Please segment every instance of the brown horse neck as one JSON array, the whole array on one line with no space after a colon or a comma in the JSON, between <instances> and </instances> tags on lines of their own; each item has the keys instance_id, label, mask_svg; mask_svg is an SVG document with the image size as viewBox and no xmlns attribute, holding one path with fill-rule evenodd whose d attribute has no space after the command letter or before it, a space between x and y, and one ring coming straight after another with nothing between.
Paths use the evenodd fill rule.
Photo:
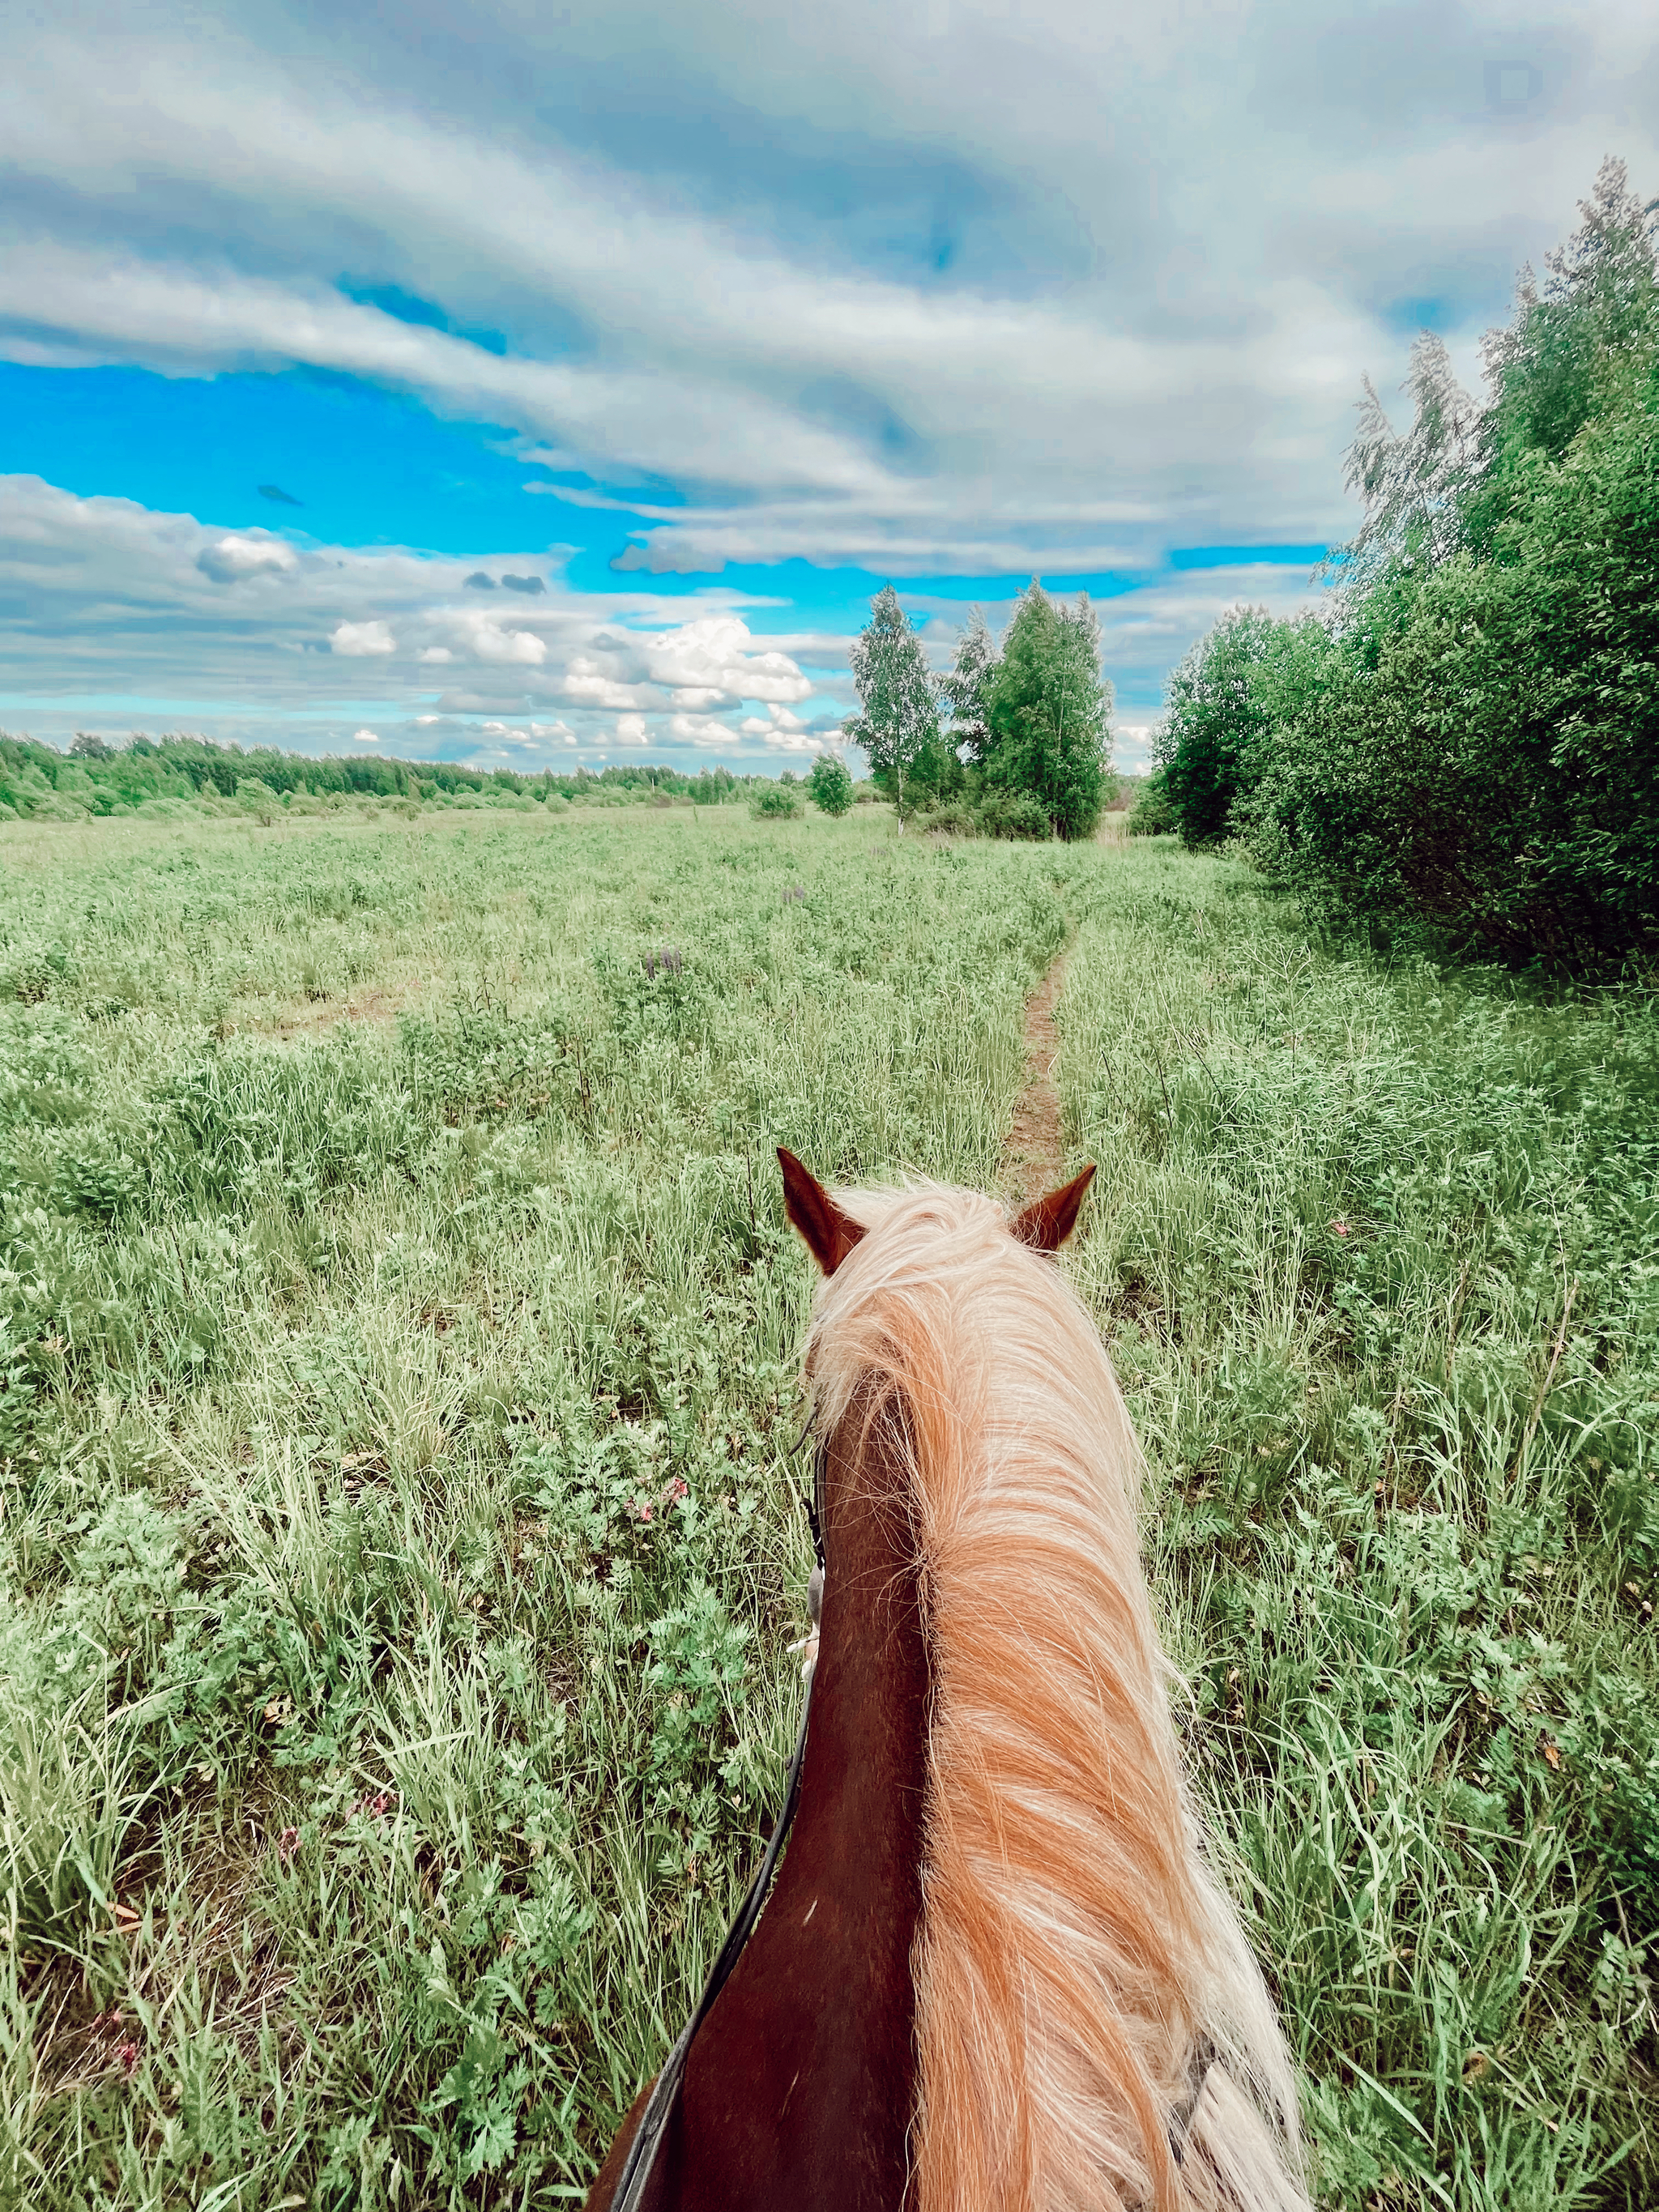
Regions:
<instances>
[{"instance_id":1,"label":"brown horse neck","mask_svg":"<svg viewBox=\"0 0 1659 2212\"><path fill-rule=\"evenodd\" d=\"M799 1807L781 1868L758 1925L690 2050L683 2090L645 2203L659 2212L896 2212L905 2193L915 2089L915 2008L911 1954L919 1923L930 1680L906 1463L880 1425L860 1449L862 1412L856 1403L830 1444L824 1537L826 1571L819 1652ZM589 2203L604 2206L633 2130L619 2136Z\"/></svg>"}]
</instances>

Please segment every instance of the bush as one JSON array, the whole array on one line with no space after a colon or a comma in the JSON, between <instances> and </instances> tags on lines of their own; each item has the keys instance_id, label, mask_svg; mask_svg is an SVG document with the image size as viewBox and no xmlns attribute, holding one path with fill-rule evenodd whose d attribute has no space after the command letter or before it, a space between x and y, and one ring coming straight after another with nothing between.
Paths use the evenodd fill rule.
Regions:
<instances>
[{"instance_id":1,"label":"bush","mask_svg":"<svg viewBox=\"0 0 1659 2212\"><path fill-rule=\"evenodd\" d=\"M1164 810L1172 819L1160 826L1176 828L1189 848L1199 848L1218 842L1226 833L1234 802L1256 781L1260 758L1271 727L1267 709L1251 680L1257 665L1269 654L1278 628L1264 607L1231 609L1185 656L1170 679L1165 714L1157 740Z\"/></svg>"},{"instance_id":2,"label":"bush","mask_svg":"<svg viewBox=\"0 0 1659 2212\"><path fill-rule=\"evenodd\" d=\"M1040 800L1028 793L993 787L983 793L975 809L981 830L989 836L1008 839L1047 840L1054 834L1048 811Z\"/></svg>"},{"instance_id":3,"label":"bush","mask_svg":"<svg viewBox=\"0 0 1659 2212\"><path fill-rule=\"evenodd\" d=\"M1262 865L1316 909L1364 920L1423 919L1487 952L1592 971L1659 951L1659 343L1627 408L1583 427L1560 462L1534 453L1487 559L1462 552L1424 575L1395 576L1372 595L1308 702L1276 733L1273 764L1249 805L1251 845Z\"/></svg>"},{"instance_id":4,"label":"bush","mask_svg":"<svg viewBox=\"0 0 1659 2212\"><path fill-rule=\"evenodd\" d=\"M1157 836L1174 833L1180 826L1170 801L1162 769L1149 776L1128 813L1126 828L1131 836Z\"/></svg>"},{"instance_id":5,"label":"bush","mask_svg":"<svg viewBox=\"0 0 1659 2212\"><path fill-rule=\"evenodd\" d=\"M750 811L755 818L763 820L781 820L798 817L805 810L797 788L777 783L763 785L751 799Z\"/></svg>"},{"instance_id":6,"label":"bush","mask_svg":"<svg viewBox=\"0 0 1659 2212\"><path fill-rule=\"evenodd\" d=\"M821 811L836 818L847 815L854 801L853 780L843 761L833 754L823 753L815 762L805 783L809 797Z\"/></svg>"},{"instance_id":7,"label":"bush","mask_svg":"<svg viewBox=\"0 0 1659 2212\"><path fill-rule=\"evenodd\" d=\"M916 825L927 831L952 836L972 836L982 834L982 826L978 815L971 805L959 800L950 800L916 816Z\"/></svg>"}]
</instances>

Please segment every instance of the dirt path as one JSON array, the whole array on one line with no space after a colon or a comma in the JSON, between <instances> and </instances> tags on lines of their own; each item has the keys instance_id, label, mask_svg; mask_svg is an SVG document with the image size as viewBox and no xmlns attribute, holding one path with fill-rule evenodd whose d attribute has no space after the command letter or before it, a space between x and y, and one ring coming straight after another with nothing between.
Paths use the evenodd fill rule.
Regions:
<instances>
[{"instance_id":1,"label":"dirt path","mask_svg":"<svg viewBox=\"0 0 1659 2212\"><path fill-rule=\"evenodd\" d=\"M1066 955L1060 955L1026 1003L1024 1029L1025 1080L1003 1152L1000 1180L1011 1200L1025 1203L1065 1181L1060 1097L1052 1073L1060 1042L1054 1016L1060 993Z\"/></svg>"}]
</instances>

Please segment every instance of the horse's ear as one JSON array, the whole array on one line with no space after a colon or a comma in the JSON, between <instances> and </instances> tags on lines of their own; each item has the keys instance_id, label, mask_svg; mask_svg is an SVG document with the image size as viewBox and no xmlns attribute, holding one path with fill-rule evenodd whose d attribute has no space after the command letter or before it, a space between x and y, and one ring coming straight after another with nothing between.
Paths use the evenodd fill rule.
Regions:
<instances>
[{"instance_id":1,"label":"horse's ear","mask_svg":"<svg viewBox=\"0 0 1659 2212\"><path fill-rule=\"evenodd\" d=\"M1009 1225L1014 1237L1042 1254L1055 1254L1073 1229L1084 1199L1097 1170L1092 1163L1073 1181L1027 1206Z\"/></svg>"},{"instance_id":2,"label":"horse's ear","mask_svg":"<svg viewBox=\"0 0 1659 2212\"><path fill-rule=\"evenodd\" d=\"M802 1237L825 1277L831 1276L866 1233L865 1226L849 1217L799 1159L786 1148L778 1147L778 1157L782 1172L786 1209L790 1221Z\"/></svg>"}]
</instances>

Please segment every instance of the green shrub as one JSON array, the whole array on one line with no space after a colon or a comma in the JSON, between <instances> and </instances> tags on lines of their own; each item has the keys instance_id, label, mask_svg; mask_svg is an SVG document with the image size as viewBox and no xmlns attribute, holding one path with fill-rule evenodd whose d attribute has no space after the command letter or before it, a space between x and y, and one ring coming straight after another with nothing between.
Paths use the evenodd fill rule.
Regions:
<instances>
[{"instance_id":1,"label":"green shrub","mask_svg":"<svg viewBox=\"0 0 1659 2212\"><path fill-rule=\"evenodd\" d=\"M1047 840L1054 836L1053 825L1046 808L1036 796L994 786L983 791L973 810L985 835L1005 839Z\"/></svg>"},{"instance_id":2,"label":"green shrub","mask_svg":"<svg viewBox=\"0 0 1659 2212\"><path fill-rule=\"evenodd\" d=\"M1258 763L1271 727L1267 710L1251 684L1253 672L1269 650L1278 628L1265 608L1242 606L1231 610L1185 656L1169 679L1166 709L1157 738L1164 801L1187 846L1196 848L1216 843L1226 834L1234 802L1257 780Z\"/></svg>"},{"instance_id":3,"label":"green shrub","mask_svg":"<svg viewBox=\"0 0 1659 2212\"><path fill-rule=\"evenodd\" d=\"M916 817L917 826L929 832L961 836L971 836L983 834L980 817L973 806L961 800L951 800L928 809Z\"/></svg>"},{"instance_id":4,"label":"green shrub","mask_svg":"<svg viewBox=\"0 0 1659 2212\"><path fill-rule=\"evenodd\" d=\"M1425 920L1470 945L1510 957L1593 970L1659 947L1659 333L1622 406L1581 429L1559 462L1537 452L1522 471L1487 558L1462 551L1422 575L1393 578L1369 623L1352 629L1311 700L1275 732L1271 765L1248 806L1252 846L1263 866L1316 908L1341 919Z\"/></svg>"},{"instance_id":5,"label":"green shrub","mask_svg":"<svg viewBox=\"0 0 1659 2212\"><path fill-rule=\"evenodd\" d=\"M838 756L823 752L815 762L807 779L808 796L821 811L836 818L846 815L854 803L854 781L844 763Z\"/></svg>"},{"instance_id":6,"label":"green shrub","mask_svg":"<svg viewBox=\"0 0 1659 2212\"><path fill-rule=\"evenodd\" d=\"M798 788L784 785L780 782L763 785L750 800L750 812L757 819L775 821L799 817L804 811L804 805Z\"/></svg>"},{"instance_id":7,"label":"green shrub","mask_svg":"<svg viewBox=\"0 0 1659 2212\"><path fill-rule=\"evenodd\" d=\"M1148 777L1129 811L1126 825L1128 835L1135 836L1166 835L1176 831L1179 826L1165 788L1164 771L1159 769Z\"/></svg>"}]
</instances>

